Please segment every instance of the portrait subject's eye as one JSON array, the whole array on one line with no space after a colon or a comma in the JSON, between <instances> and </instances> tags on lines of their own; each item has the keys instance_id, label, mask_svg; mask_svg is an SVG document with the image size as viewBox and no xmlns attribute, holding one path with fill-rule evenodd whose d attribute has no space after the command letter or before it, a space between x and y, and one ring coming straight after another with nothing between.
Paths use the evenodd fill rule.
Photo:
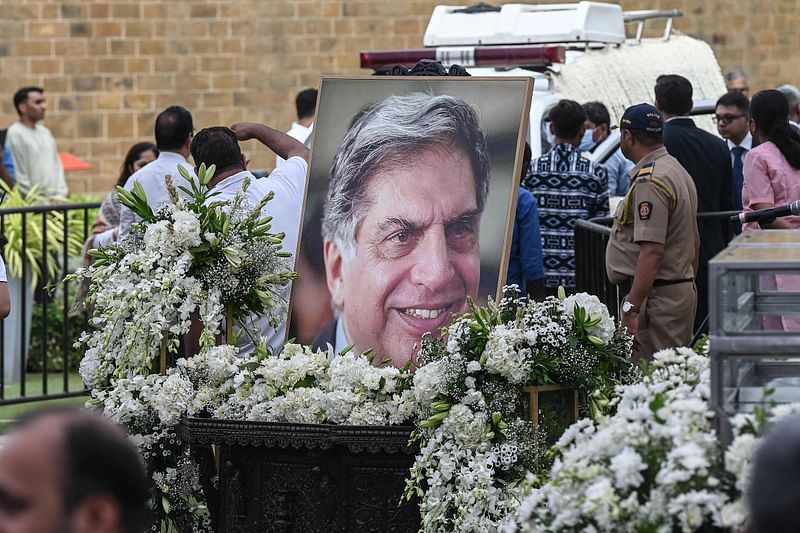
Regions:
<instances>
[{"instance_id":1,"label":"portrait subject's eye","mask_svg":"<svg viewBox=\"0 0 800 533\"><path fill-rule=\"evenodd\" d=\"M417 235L413 230L407 229L402 229L394 232L381 241L378 246L379 255L385 259L394 259L402 257L410 253L414 248L417 239Z\"/></svg>"},{"instance_id":2,"label":"portrait subject's eye","mask_svg":"<svg viewBox=\"0 0 800 533\"><path fill-rule=\"evenodd\" d=\"M476 245L477 239L477 234L476 221L471 218L467 220L460 220L452 223L447 226L447 238L448 246L455 250L460 252L469 250Z\"/></svg>"}]
</instances>

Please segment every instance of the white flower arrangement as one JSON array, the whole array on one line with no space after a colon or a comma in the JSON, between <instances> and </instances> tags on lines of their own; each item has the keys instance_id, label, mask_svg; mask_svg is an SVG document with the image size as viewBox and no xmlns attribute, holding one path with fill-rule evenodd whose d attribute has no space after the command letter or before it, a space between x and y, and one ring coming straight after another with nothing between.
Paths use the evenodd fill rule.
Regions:
<instances>
[{"instance_id":1,"label":"white flower arrangement","mask_svg":"<svg viewBox=\"0 0 800 533\"><path fill-rule=\"evenodd\" d=\"M565 432L555 446L556 459L545 484L533 490L521 505L515 523L506 525L505 532L621 531L691 532L711 526L735 531L744 525L746 514L744 502L751 461L764 425L799 410L800 405L782 405L769 412L758 408L753 414L739 415L734 419L734 440L724 450L712 426L713 413L709 401L709 359L687 348L676 348L655 353L650 373L639 383L620 386L612 403L617 412L598 421L581 420Z\"/></svg>"},{"instance_id":2,"label":"white flower arrangement","mask_svg":"<svg viewBox=\"0 0 800 533\"><path fill-rule=\"evenodd\" d=\"M283 319L284 305L280 291L294 275L289 269L280 246L283 236L270 233L270 218L262 218L261 211L272 196L268 194L254 207L244 200L248 183L229 201L208 203L215 195L206 187L215 170L201 165L198 181L184 174L192 189L181 187L187 198L180 198L168 175L166 181L173 205L163 205L155 212L149 207L142 186L137 183L132 192L119 189L120 201L142 217L143 221L125 241L89 252L95 259L91 266L80 270L70 278L90 277L91 285L86 302L94 308L93 329L83 334L78 342L86 345L86 353L79 370L88 388L95 389L111 386L112 380L147 374L158 357L163 339L169 338L168 352L177 353L181 336L188 333L193 319L202 322L201 345L208 346L215 344L225 309L244 326L249 313L268 315L274 324Z\"/></svg>"},{"instance_id":3,"label":"white flower arrangement","mask_svg":"<svg viewBox=\"0 0 800 533\"><path fill-rule=\"evenodd\" d=\"M540 304L517 299L517 290L511 287L500 304L482 308L472 307L472 313L456 319L448 329L446 342L429 336L423 340L420 358L423 364L414 374L414 391L421 447L407 484L406 497L419 496L423 531L495 531L515 513L525 494L525 481L532 473L544 470L547 464L546 424L542 420L535 429L521 413L522 388L526 385L559 383L577 388L587 396L596 390L607 390L633 375L629 361L631 338L615 327L607 311L597 298L584 294L566 299L551 298Z\"/></svg>"}]
</instances>

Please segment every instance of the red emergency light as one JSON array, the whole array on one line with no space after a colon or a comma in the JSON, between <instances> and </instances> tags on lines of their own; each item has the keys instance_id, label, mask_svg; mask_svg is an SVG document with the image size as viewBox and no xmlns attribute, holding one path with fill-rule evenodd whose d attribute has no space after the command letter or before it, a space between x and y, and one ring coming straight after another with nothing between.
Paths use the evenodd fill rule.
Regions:
<instances>
[{"instance_id":1,"label":"red emergency light","mask_svg":"<svg viewBox=\"0 0 800 533\"><path fill-rule=\"evenodd\" d=\"M518 45L520 46L490 46L446 47L372 51L362 51L360 54L361 68L377 69L399 65L411 67L423 59L436 60L447 66L457 64L466 67L508 67L512 66L542 68L565 61L566 48L561 46Z\"/></svg>"}]
</instances>

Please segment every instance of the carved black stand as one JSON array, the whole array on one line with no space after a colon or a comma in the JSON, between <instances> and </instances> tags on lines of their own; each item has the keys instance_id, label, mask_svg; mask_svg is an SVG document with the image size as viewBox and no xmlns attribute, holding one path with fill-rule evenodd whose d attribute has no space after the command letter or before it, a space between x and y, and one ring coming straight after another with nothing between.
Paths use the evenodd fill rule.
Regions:
<instances>
[{"instance_id":1,"label":"carved black stand","mask_svg":"<svg viewBox=\"0 0 800 533\"><path fill-rule=\"evenodd\" d=\"M214 443L220 446L218 509L211 509L217 532L273 532L278 533L299 532L418 532L420 522L417 502L399 504L409 469L414 461L416 450L407 445L412 427L372 427L288 424L194 418L186 418L178 428L179 436L199 451ZM217 497L212 493L208 499L210 508ZM204 491L212 490L206 481Z\"/></svg>"}]
</instances>

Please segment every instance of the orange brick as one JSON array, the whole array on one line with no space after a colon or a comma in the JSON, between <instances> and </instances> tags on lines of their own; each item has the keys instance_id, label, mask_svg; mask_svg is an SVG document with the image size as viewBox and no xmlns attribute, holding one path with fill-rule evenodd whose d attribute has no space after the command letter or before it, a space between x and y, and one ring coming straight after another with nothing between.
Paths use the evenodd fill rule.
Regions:
<instances>
[{"instance_id":1,"label":"orange brick","mask_svg":"<svg viewBox=\"0 0 800 533\"><path fill-rule=\"evenodd\" d=\"M94 25L94 30L93 35L101 37L121 37L123 27L121 23L117 22L95 22Z\"/></svg>"},{"instance_id":2,"label":"orange brick","mask_svg":"<svg viewBox=\"0 0 800 533\"><path fill-rule=\"evenodd\" d=\"M214 4L197 4L191 6L190 12L190 16L194 18L215 18L218 13L218 7Z\"/></svg>"},{"instance_id":3,"label":"orange brick","mask_svg":"<svg viewBox=\"0 0 800 533\"><path fill-rule=\"evenodd\" d=\"M142 17L149 20L154 19L164 19L167 15L167 5L160 3L150 3L142 5Z\"/></svg>"},{"instance_id":4,"label":"orange brick","mask_svg":"<svg viewBox=\"0 0 800 533\"><path fill-rule=\"evenodd\" d=\"M151 37L153 34L153 24L146 22L125 21L124 30L126 38L137 37Z\"/></svg>"},{"instance_id":5,"label":"orange brick","mask_svg":"<svg viewBox=\"0 0 800 533\"><path fill-rule=\"evenodd\" d=\"M136 45L134 41L130 40L115 40L110 40L110 47L112 55L125 55L127 56L136 54Z\"/></svg>"},{"instance_id":6,"label":"orange brick","mask_svg":"<svg viewBox=\"0 0 800 533\"><path fill-rule=\"evenodd\" d=\"M129 73L150 73L153 71L152 60L151 58L143 57L132 57L126 59L126 71Z\"/></svg>"},{"instance_id":7,"label":"orange brick","mask_svg":"<svg viewBox=\"0 0 800 533\"><path fill-rule=\"evenodd\" d=\"M93 39L88 42L88 55L100 56L107 55L110 49L109 43L107 39Z\"/></svg>"},{"instance_id":8,"label":"orange brick","mask_svg":"<svg viewBox=\"0 0 800 533\"><path fill-rule=\"evenodd\" d=\"M122 96L115 94L100 94L95 97L95 109L100 110L117 110L121 109L122 103Z\"/></svg>"},{"instance_id":9,"label":"orange brick","mask_svg":"<svg viewBox=\"0 0 800 533\"><path fill-rule=\"evenodd\" d=\"M114 73L112 74L122 73L126 72L125 60L121 58L99 58L97 68L100 73Z\"/></svg>"},{"instance_id":10,"label":"orange brick","mask_svg":"<svg viewBox=\"0 0 800 533\"><path fill-rule=\"evenodd\" d=\"M242 42L238 39L226 39L221 41L222 53L229 54L237 54L241 53L242 49Z\"/></svg>"},{"instance_id":11,"label":"orange brick","mask_svg":"<svg viewBox=\"0 0 800 533\"><path fill-rule=\"evenodd\" d=\"M28 56L50 56L52 53L52 41L48 40L24 40L24 41L12 43L12 51L13 55L21 57Z\"/></svg>"},{"instance_id":12,"label":"orange brick","mask_svg":"<svg viewBox=\"0 0 800 533\"><path fill-rule=\"evenodd\" d=\"M138 77L138 89L141 91L155 91L174 90L174 76L170 75L146 75Z\"/></svg>"},{"instance_id":13,"label":"orange brick","mask_svg":"<svg viewBox=\"0 0 800 533\"><path fill-rule=\"evenodd\" d=\"M27 22L29 37L67 37L69 34L69 26L67 23L57 22Z\"/></svg>"},{"instance_id":14,"label":"orange brick","mask_svg":"<svg viewBox=\"0 0 800 533\"><path fill-rule=\"evenodd\" d=\"M90 114L82 114L77 117L77 136L86 138L99 137L105 136L104 135L102 120L97 116Z\"/></svg>"},{"instance_id":15,"label":"orange brick","mask_svg":"<svg viewBox=\"0 0 800 533\"><path fill-rule=\"evenodd\" d=\"M32 59L30 62L30 74L57 74L61 73L61 61L54 59Z\"/></svg>"},{"instance_id":16,"label":"orange brick","mask_svg":"<svg viewBox=\"0 0 800 533\"><path fill-rule=\"evenodd\" d=\"M153 107L151 94L131 94L129 95L125 95L123 109L132 110L152 110Z\"/></svg>"},{"instance_id":17,"label":"orange brick","mask_svg":"<svg viewBox=\"0 0 800 533\"><path fill-rule=\"evenodd\" d=\"M138 18L140 17L140 9L139 2L129 2L131 3L119 4L113 4L111 11L111 16L113 19Z\"/></svg>"},{"instance_id":18,"label":"orange brick","mask_svg":"<svg viewBox=\"0 0 800 533\"><path fill-rule=\"evenodd\" d=\"M109 18L111 10L109 4L93 4L89 6L89 14L90 18L97 19L102 19Z\"/></svg>"},{"instance_id":19,"label":"orange brick","mask_svg":"<svg viewBox=\"0 0 800 533\"><path fill-rule=\"evenodd\" d=\"M157 40L143 40L138 43L139 49L139 53L145 55L161 55L166 53L167 46L165 41Z\"/></svg>"},{"instance_id":20,"label":"orange brick","mask_svg":"<svg viewBox=\"0 0 800 533\"><path fill-rule=\"evenodd\" d=\"M87 40L79 39L67 39L69 40L57 41L54 42L55 55L60 57L67 56L79 57L84 56L88 53L88 45Z\"/></svg>"},{"instance_id":21,"label":"orange brick","mask_svg":"<svg viewBox=\"0 0 800 533\"><path fill-rule=\"evenodd\" d=\"M95 60L88 58L84 58L69 56L63 60L64 73L70 76L81 75L97 74L97 63Z\"/></svg>"},{"instance_id":22,"label":"orange brick","mask_svg":"<svg viewBox=\"0 0 800 533\"><path fill-rule=\"evenodd\" d=\"M107 136L112 138L129 137L134 137L134 129L136 126L136 115L132 113L109 113L107 116Z\"/></svg>"}]
</instances>

